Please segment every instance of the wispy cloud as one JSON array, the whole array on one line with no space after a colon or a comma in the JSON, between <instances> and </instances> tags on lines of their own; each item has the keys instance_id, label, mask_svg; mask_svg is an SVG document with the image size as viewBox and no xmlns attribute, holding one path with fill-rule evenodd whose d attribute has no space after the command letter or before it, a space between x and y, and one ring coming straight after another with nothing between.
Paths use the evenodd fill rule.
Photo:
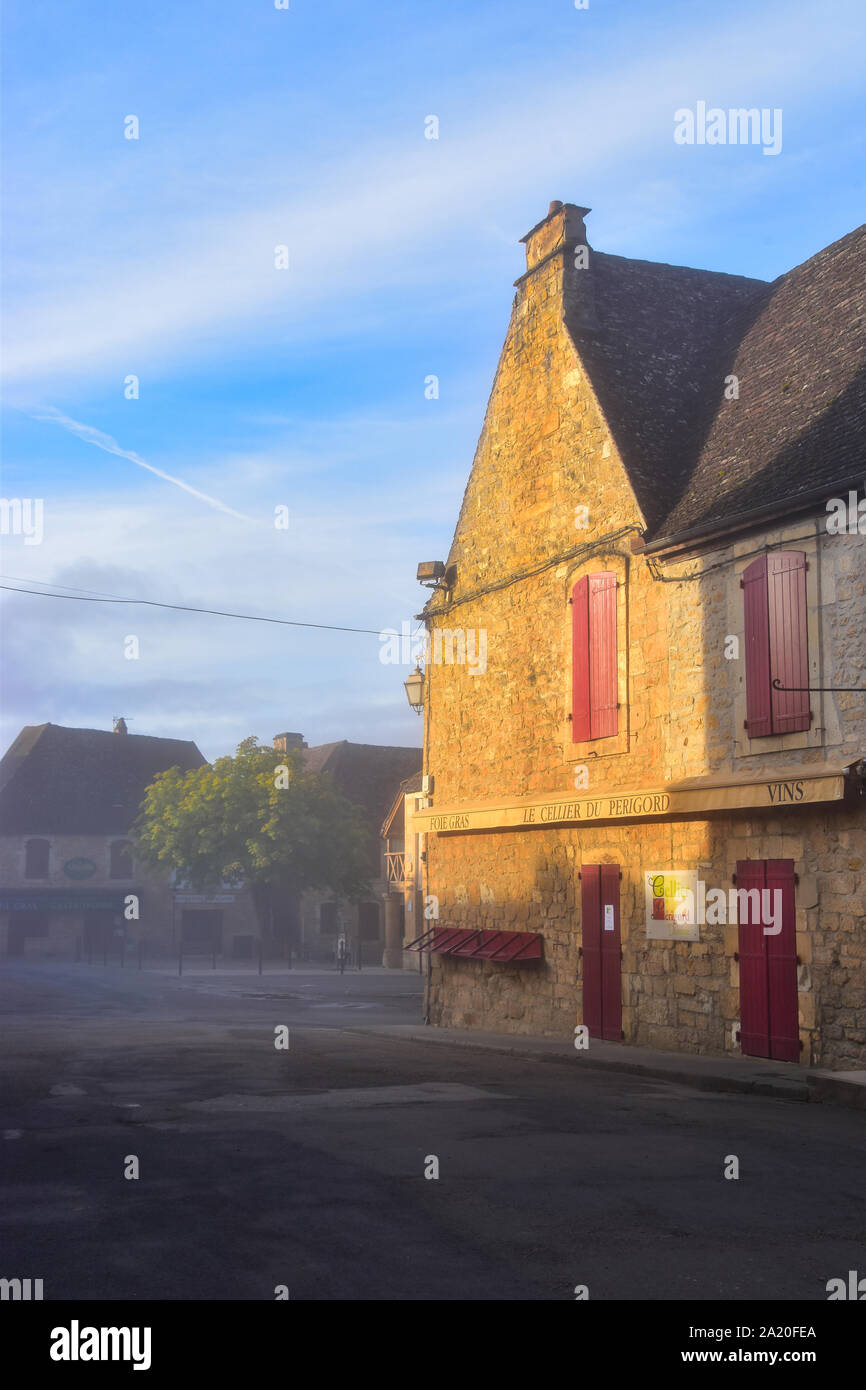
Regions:
<instances>
[{"instance_id":1,"label":"wispy cloud","mask_svg":"<svg viewBox=\"0 0 866 1390\"><path fill-rule=\"evenodd\" d=\"M123 449L113 437L93 427L73 419L52 407L47 407L42 410L32 412L33 418L58 424L84 441L108 453L125 459L179 488L221 512L248 521L253 519L231 508L220 500L201 491L189 484L149 463L134 451Z\"/></svg>"},{"instance_id":2,"label":"wispy cloud","mask_svg":"<svg viewBox=\"0 0 866 1390\"><path fill-rule=\"evenodd\" d=\"M69 246L60 277L42 257L25 270L19 300L9 306L7 374L21 383L129 361L156 374L191 351L200 361L219 343L224 351L245 342L256 348L343 332L363 306L395 293L435 300L445 284L454 293L480 274L493 246L503 255L502 237L490 228L507 224L509 242L530 208L537 215L549 194L589 200L613 167L623 176L653 160L657 178L682 180L686 165L672 139L673 110L702 92L725 102L753 90L805 100L848 78L841 27L826 26L813 34L809 67L795 65L780 38L791 5L761 15L723 16L712 27L696 26L624 63L560 82L538 77L480 111L468 96L443 109L441 140L430 143L401 123L384 137L327 162L308 161L297 194L274 198L275 165L263 164L259 185L231 211L212 207L212 190L205 179L198 214L149 206L148 185L141 188L135 229L118 238L109 205L95 271L92 245ZM692 206L702 207L702 190L717 177L709 159L688 165ZM681 224L684 209L675 203L654 214L669 226ZM288 244L291 264L285 273L274 267L274 247ZM328 303L340 303L339 313L322 313Z\"/></svg>"}]
</instances>

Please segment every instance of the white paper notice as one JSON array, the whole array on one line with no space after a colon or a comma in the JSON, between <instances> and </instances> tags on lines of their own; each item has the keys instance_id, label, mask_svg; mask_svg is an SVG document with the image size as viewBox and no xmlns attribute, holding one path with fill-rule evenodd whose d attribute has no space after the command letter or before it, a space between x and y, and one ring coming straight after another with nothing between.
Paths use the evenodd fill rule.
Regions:
<instances>
[{"instance_id":1,"label":"white paper notice","mask_svg":"<svg viewBox=\"0 0 866 1390\"><path fill-rule=\"evenodd\" d=\"M604 904L604 930L613 932L615 930L614 923L614 905Z\"/></svg>"}]
</instances>

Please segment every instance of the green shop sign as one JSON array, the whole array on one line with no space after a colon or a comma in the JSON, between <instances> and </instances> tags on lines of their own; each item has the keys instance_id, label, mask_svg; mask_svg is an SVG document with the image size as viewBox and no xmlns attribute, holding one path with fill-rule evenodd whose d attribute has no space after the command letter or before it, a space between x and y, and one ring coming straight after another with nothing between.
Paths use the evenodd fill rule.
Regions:
<instances>
[{"instance_id":1,"label":"green shop sign","mask_svg":"<svg viewBox=\"0 0 866 1390\"><path fill-rule=\"evenodd\" d=\"M78 857L67 860L63 867L64 874L69 878L75 880L83 880L92 877L97 871L97 864L88 858Z\"/></svg>"}]
</instances>

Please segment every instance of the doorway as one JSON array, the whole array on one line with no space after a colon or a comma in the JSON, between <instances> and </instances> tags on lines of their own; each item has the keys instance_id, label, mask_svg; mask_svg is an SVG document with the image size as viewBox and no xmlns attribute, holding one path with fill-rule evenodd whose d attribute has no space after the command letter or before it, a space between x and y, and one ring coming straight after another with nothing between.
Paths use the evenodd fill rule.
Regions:
<instances>
[{"instance_id":1,"label":"doorway","mask_svg":"<svg viewBox=\"0 0 866 1390\"><path fill-rule=\"evenodd\" d=\"M10 913L8 922L7 953L9 957L23 957L26 953L26 938L31 937L48 937L49 921L47 914L32 912Z\"/></svg>"},{"instance_id":2,"label":"doorway","mask_svg":"<svg viewBox=\"0 0 866 1390\"><path fill-rule=\"evenodd\" d=\"M222 910L203 909L186 909L182 911L181 927L184 952L209 954L222 951L223 920Z\"/></svg>"},{"instance_id":3,"label":"doorway","mask_svg":"<svg viewBox=\"0 0 866 1390\"><path fill-rule=\"evenodd\" d=\"M592 1037L620 1041L622 1037L621 944L620 919L620 885L621 871L618 865L582 865L581 874L582 960L583 964L583 1021Z\"/></svg>"},{"instance_id":4,"label":"doorway","mask_svg":"<svg viewBox=\"0 0 866 1390\"><path fill-rule=\"evenodd\" d=\"M797 1062L800 1056L795 921L795 878L793 860L737 861L738 921L738 941L742 1051L748 1055Z\"/></svg>"}]
</instances>

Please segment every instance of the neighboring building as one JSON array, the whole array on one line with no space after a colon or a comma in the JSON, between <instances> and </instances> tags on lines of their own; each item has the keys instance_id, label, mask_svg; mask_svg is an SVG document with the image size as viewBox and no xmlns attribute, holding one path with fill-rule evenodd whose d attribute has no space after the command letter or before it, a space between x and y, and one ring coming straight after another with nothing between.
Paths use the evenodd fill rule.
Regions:
<instances>
[{"instance_id":1,"label":"neighboring building","mask_svg":"<svg viewBox=\"0 0 866 1390\"><path fill-rule=\"evenodd\" d=\"M185 892L143 870L135 861L131 833L147 787L159 773L178 766L184 772L204 766L206 761L194 742L129 734L121 718L112 732L62 727L51 723L24 728L0 761L0 955L72 958L77 955L110 954L113 958L142 940L148 953L176 952L182 933L185 951L248 954L258 932L245 889L230 889L213 893Z\"/></svg>"},{"instance_id":2,"label":"neighboring building","mask_svg":"<svg viewBox=\"0 0 866 1390\"><path fill-rule=\"evenodd\" d=\"M278 734L274 739L274 747L281 751L302 748L307 771L330 776L338 790L350 801L362 809L369 834L371 886L369 895L360 904L349 904L332 893L310 892L303 894L299 904L286 904L283 929L305 960L334 961L340 935L344 935L355 965L361 952L361 964L382 964L385 948L384 908L389 889L381 833L382 823L403 780L421 767L422 749L358 744L343 741L308 748L299 734Z\"/></svg>"},{"instance_id":3,"label":"neighboring building","mask_svg":"<svg viewBox=\"0 0 866 1390\"><path fill-rule=\"evenodd\" d=\"M422 791L422 775L420 771L401 783L380 831L384 846L385 879L384 918L385 945L383 964L389 968L417 968L417 961L408 958L403 944L407 937L407 915L409 920L409 940L417 935L414 929L416 921L423 923L423 898L419 903L420 867L416 844L406 842L406 800L409 795L415 797Z\"/></svg>"},{"instance_id":4,"label":"neighboring building","mask_svg":"<svg viewBox=\"0 0 866 1390\"><path fill-rule=\"evenodd\" d=\"M866 1067L866 564L866 451L866 227L847 236L773 283L604 255L587 248L582 208L557 203L525 239L527 258L450 554L424 613L431 644L425 675L426 761L433 797L407 797L407 840L423 837L423 899L438 902L439 918L420 942L431 949L430 1015L434 1023L569 1037L581 1023L596 1037L705 1053L745 1053L842 1068Z\"/></svg>"}]
</instances>

